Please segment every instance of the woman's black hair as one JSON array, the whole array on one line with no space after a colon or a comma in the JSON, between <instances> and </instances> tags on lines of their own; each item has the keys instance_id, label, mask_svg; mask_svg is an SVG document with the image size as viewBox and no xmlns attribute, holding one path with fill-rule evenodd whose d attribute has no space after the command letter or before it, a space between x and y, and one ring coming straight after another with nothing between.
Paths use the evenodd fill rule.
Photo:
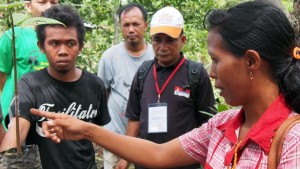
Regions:
<instances>
[{"instance_id":1,"label":"woman's black hair","mask_svg":"<svg viewBox=\"0 0 300 169\"><path fill-rule=\"evenodd\" d=\"M85 33L85 29L83 20L76 10L69 6L63 5L55 5L53 6L42 13L42 16L48 18L54 19L63 23L67 28L72 27L76 28L80 47L82 47L84 43ZM48 26L58 26L54 24L44 24L42 25L38 25L36 28L37 35L38 41L40 41L43 46L45 39L45 28Z\"/></svg>"},{"instance_id":2,"label":"woman's black hair","mask_svg":"<svg viewBox=\"0 0 300 169\"><path fill-rule=\"evenodd\" d=\"M237 57L243 57L246 51L250 49L257 51L260 55L262 59L268 62L270 66L272 75L279 87L285 98L286 103L296 112L300 113L300 60L295 59L293 56L293 50L296 46L296 38L295 33L289 21L282 11L274 6L262 2L254 1L242 3L227 10L211 10L206 16L204 21L205 25L209 30L213 29L220 33L223 39L223 45Z\"/></svg>"}]
</instances>

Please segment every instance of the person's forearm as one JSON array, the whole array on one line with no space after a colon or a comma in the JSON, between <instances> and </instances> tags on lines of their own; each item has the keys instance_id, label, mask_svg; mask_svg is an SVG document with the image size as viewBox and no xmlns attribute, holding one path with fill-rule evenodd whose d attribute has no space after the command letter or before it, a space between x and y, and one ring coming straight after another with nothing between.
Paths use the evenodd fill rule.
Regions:
<instances>
[{"instance_id":1,"label":"person's forearm","mask_svg":"<svg viewBox=\"0 0 300 169\"><path fill-rule=\"evenodd\" d=\"M2 72L0 72L0 93L2 93L3 88L6 81L6 74Z\"/></svg>"},{"instance_id":2,"label":"person's forearm","mask_svg":"<svg viewBox=\"0 0 300 169\"><path fill-rule=\"evenodd\" d=\"M89 124L85 126L84 132L86 138L92 141L122 158L129 161L139 165L146 166L151 168L156 167L155 164L161 164L163 160L160 157L159 151L163 149L160 144L156 144L149 141L136 138L113 133L100 127L93 124Z\"/></svg>"},{"instance_id":3,"label":"person's forearm","mask_svg":"<svg viewBox=\"0 0 300 169\"><path fill-rule=\"evenodd\" d=\"M16 148L17 147L16 128L16 122L15 118L13 118L7 132L6 133L1 143L0 149L0 153L1 151L5 151L12 148ZM27 134L29 130L30 126L30 122L23 118L19 118L19 122L20 130L19 128L20 134L20 143L23 144L27 136Z\"/></svg>"},{"instance_id":4,"label":"person's forearm","mask_svg":"<svg viewBox=\"0 0 300 169\"><path fill-rule=\"evenodd\" d=\"M52 120L43 123L43 131L46 137L57 143L61 143L61 139L76 140L87 139L97 144L105 149L110 151L118 156L136 164L150 168L170 168L178 166L182 166L190 164L196 163L195 159L188 155L183 149L178 138L163 144L158 144L145 140L139 139L134 137L126 136L112 132L94 124L85 122L68 115L41 111L37 109L31 109L31 113L38 116L45 117Z\"/></svg>"},{"instance_id":5,"label":"person's forearm","mask_svg":"<svg viewBox=\"0 0 300 169\"><path fill-rule=\"evenodd\" d=\"M106 98L108 100L110 93L110 89L107 89L105 90Z\"/></svg>"},{"instance_id":6,"label":"person's forearm","mask_svg":"<svg viewBox=\"0 0 300 169\"><path fill-rule=\"evenodd\" d=\"M6 132L5 131L5 130L2 124L0 124L0 146L1 144Z\"/></svg>"},{"instance_id":7,"label":"person's forearm","mask_svg":"<svg viewBox=\"0 0 300 169\"><path fill-rule=\"evenodd\" d=\"M138 137L140 124L139 121L134 121L129 119L127 125L127 129L125 135L133 137ZM127 167L129 165L129 161L124 160L126 159L121 159L120 162L121 162L127 163Z\"/></svg>"},{"instance_id":8,"label":"person's forearm","mask_svg":"<svg viewBox=\"0 0 300 169\"><path fill-rule=\"evenodd\" d=\"M138 137L140 129L140 122L138 121L128 120L127 128L126 133L127 136Z\"/></svg>"}]
</instances>

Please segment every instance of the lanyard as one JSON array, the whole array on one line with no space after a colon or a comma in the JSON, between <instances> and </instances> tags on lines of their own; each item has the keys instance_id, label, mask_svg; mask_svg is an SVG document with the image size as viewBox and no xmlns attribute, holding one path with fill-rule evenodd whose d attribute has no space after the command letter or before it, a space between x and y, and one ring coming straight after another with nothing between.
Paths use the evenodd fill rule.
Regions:
<instances>
[{"instance_id":1,"label":"lanyard","mask_svg":"<svg viewBox=\"0 0 300 169\"><path fill-rule=\"evenodd\" d=\"M185 58L183 58L173 71L168 78L160 90L157 80L157 75L156 66L154 63L154 67L153 72L156 88L156 90L158 94L158 104L160 101L160 97L162 93L166 87L167 85L173 77L180 67L181 67L185 60Z\"/></svg>"}]
</instances>

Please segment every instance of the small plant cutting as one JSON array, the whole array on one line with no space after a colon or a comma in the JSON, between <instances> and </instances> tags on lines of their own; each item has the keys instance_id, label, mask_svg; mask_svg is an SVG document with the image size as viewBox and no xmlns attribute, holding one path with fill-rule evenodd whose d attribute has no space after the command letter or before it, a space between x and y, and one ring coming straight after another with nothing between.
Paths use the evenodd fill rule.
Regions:
<instances>
[{"instance_id":1,"label":"small plant cutting","mask_svg":"<svg viewBox=\"0 0 300 169\"><path fill-rule=\"evenodd\" d=\"M16 136L17 144L16 142L17 148L13 147L4 152L0 152L0 168L3 169L9 168L10 169L42 169L41 165L39 151L37 145L30 145L20 146L19 119L19 114L20 116L19 107L19 103L17 81L17 77L18 69L17 71L16 46L16 39L18 38L18 34L15 33L15 27L20 27L21 29L30 26L35 27L36 25L47 24L60 24L65 25L57 20L41 17L31 17L30 15L22 13L14 13L16 8L24 6L24 2L12 2L12 3L8 0L6 4L0 4L0 14L5 14L7 21L9 29L8 31L4 31L6 27L1 27L0 36L5 36L11 40L12 45L12 51L14 70L13 69L14 75L14 90L15 90L14 94L15 100L14 104L15 108L16 126Z\"/></svg>"}]
</instances>

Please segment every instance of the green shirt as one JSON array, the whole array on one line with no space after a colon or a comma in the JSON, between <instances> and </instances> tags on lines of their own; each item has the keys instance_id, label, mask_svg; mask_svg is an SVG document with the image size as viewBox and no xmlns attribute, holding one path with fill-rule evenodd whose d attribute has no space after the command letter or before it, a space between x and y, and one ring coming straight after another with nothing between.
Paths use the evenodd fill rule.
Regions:
<instances>
[{"instance_id":1,"label":"green shirt","mask_svg":"<svg viewBox=\"0 0 300 169\"><path fill-rule=\"evenodd\" d=\"M37 45L37 39L35 30L31 28L25 28L15 27L16 45L17 70L17 74L18 80L26 73L41 69L48 66L48 62L46 56L42 53ZM6 117L9 111L10 104L14 94L14 71L12 51L11 30L5 32L0 39L0 72L4 72L7 76L7 79L4 86L1 96L1 102L3 115L3 119L2 124L4 124L4 120Z\"/></svg>"}]
</instances>

